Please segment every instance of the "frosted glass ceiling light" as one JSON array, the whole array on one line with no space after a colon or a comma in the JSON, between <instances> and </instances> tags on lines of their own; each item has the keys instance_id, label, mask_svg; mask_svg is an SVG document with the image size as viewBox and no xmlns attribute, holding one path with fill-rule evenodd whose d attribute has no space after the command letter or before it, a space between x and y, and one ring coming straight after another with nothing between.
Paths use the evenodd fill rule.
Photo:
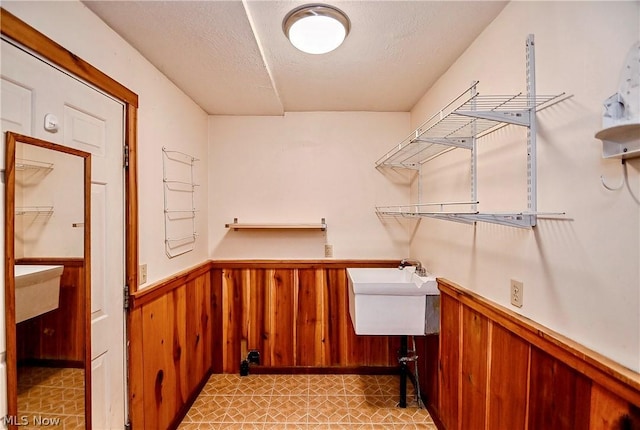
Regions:
<instances>
[{"instance_id":1,"label":"frosted glass ceiling light","mask_svg":"<svg viewBox=\"0 0 640 430\"><path fill-rule=\"evenodd\" d=\"M283 22L283 31L292 44L301 51L312 54L323 54L332 51L342 44L350 29L350 22L347 16L340 10L332 6L321 4L308 4L295 9L288 13Z\"/></svg>"}]
</instances>

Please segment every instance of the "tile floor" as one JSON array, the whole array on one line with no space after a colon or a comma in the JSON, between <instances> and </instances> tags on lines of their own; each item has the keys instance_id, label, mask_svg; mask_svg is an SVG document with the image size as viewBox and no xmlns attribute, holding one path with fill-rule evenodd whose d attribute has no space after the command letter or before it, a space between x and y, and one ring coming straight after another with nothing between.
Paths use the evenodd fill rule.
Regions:
<instances>
[{"instance_id":1,"label":"tile floor","mask_svg":"<svg viewBox=\"0 0 640 430\"><path fill-rule=\"evenodd\" d=\"M83 369L34 367L22 366L18 368L18 419L25 424L18 428L23 429L61 428L69 430L74 429L84 429L85 425L84 418L84 373Z\"/></svg>"},{"instance_id":2,"label":"tile floor","mask_svg":"<svg viewBox=\"0 0 640 430\"><path fill-rule=\"evenodd\" d=\"M264 430L287 429L303 429L308 430L333 429L377 429L410 429L437 430L426 409L420 409L409 392L407 409L398 408L399 383L398 376L345 375L251 375L244 377L237 375L212 375L180 426L179 430L208 429L260 429Z\"/></svg>"}]
</instances>

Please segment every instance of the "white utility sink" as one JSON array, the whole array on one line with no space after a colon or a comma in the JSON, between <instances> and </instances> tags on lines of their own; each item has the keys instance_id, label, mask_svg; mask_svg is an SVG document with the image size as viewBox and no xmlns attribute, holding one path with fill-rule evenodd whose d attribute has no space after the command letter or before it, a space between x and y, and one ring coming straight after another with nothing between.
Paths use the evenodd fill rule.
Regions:
<instances>
[{"instance_id":1,"label":"white utility sink","mask_svg":"<svg viewBox=\"0 0 640 430\"><path fill-rule=\"evenodd\" d=\"M402 269L394 268L346 268L349 280L349 310L356 334L361 335L425 335L426 331L427 296L439 296L436 278L430 275L426 276L419 276L415 274L415 267L406 267Z\"/></svg>"},{"instance_id":2,"label":"white utility sink","mask_svg":"<svg viewBox=\"0 0 640 430\"><path fill-rule=\"evenodd\" d=\"M58 308L59 304L60 281L64 267L56 265L54 266L38 265L15 265L15 291L16 323L18 323L45 313Z\"/></svg>"}]
</instances>

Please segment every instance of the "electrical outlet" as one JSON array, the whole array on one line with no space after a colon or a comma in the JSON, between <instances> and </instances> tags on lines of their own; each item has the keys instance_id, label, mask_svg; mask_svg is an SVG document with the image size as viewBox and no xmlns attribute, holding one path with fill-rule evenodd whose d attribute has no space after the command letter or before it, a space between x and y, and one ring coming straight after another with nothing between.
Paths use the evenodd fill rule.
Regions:
<instances>
[{"instance_id":1,"label":"electrical outlet","mask_svg":"<svg viewBox=\"0 0 640 430\"><path fill-rule=\"evenodd\" d=\"M511 304L519 308L523 306L523 282L511 279Z\"/></svg>"},{"instance_id":2,"label":"electrical outlet","mask_svg":"<svg viewBox=\"0 0 640 430\"><path fill-rule=\"evenodd\" d=\"M141 264L139 267L139 284L141 285L147 282L147 264Z\"/></svg>"},{"instance_id":3,"label":"electrical outlet","mask_svg":"<svg viewBox=\"0 0 640 430\"><path fill-rule=\"evenodd\" d=\"M325 257L328 258L332 258L333 256L333 246L329 244L325 244Z\"/></svg>"}]
</instances>

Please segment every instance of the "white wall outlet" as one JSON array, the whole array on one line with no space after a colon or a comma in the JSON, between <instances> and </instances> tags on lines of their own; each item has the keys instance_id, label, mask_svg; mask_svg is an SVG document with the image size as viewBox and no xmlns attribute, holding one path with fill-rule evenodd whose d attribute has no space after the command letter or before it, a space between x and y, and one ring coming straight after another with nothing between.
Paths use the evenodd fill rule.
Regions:
<instances>
[{"instance_id":1,"label":"white wall outlet","mask_svg":"<svg viewBox=\"0 0 640 430\"><path fill-rule=\"evenodd\" d=\"M511 304L519 308L523 306L523 282L511 279L511 289L510 287L511 295Z\"/></svg>"},{"instance_id":2,"label":"white wall outlet","mask_svg":"<svg viewBox=\"0 0 640 430\"><path fill-rule=\"evenodd\" d=\"M332 258L333 256L333 245L329 244L325 244L325 257L328 258Z\"/></svg>"},{"instance_id":3,"label":"white wall outlet","mask_svg":"<svg viewBox=\"0 0 640 430\"><path fill-rule=\"evenodd\" d=\"M139 267L139 284L141 285L147 282L147 264L141 264Z\"/></svg>"}]
</instances>

